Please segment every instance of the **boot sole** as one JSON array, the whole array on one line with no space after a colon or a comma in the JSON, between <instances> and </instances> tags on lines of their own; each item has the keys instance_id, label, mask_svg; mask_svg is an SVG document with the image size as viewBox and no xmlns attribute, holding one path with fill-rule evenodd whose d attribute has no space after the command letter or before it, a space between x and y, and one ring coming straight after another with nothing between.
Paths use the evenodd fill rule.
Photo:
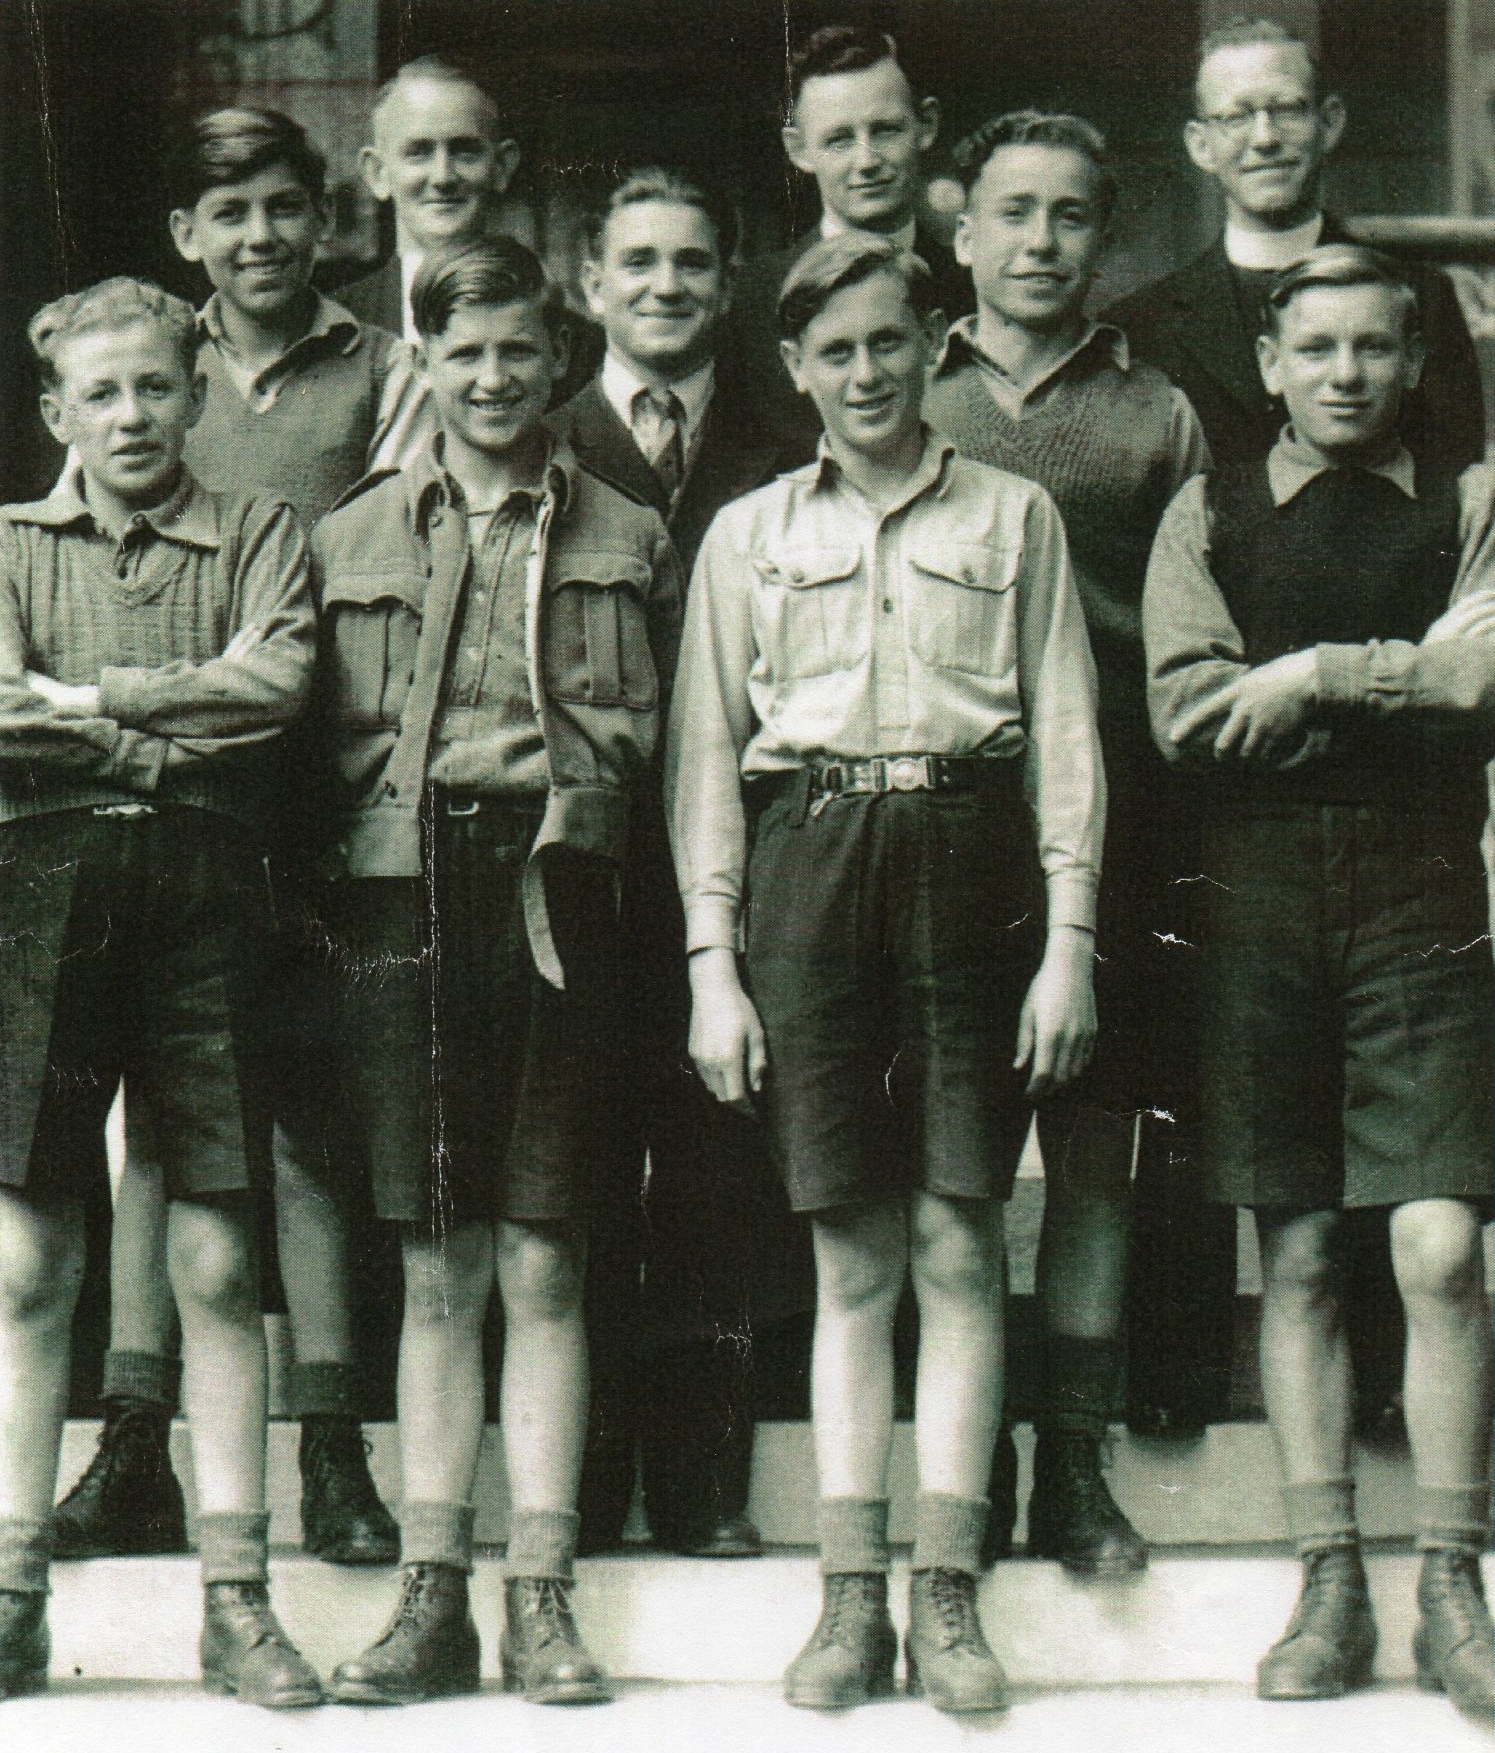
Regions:
<instances>
[{"instance_id":1,"label":"boot sole","mask_svg":"<svg viewBox=\"0 0 1495 1753\"><path fill-rule=\"evenodd\" d=\"M347 1568L360 1568L391 1567L399 1562L401 1552L397 1544L394 1548L375 1551L360 1549L320 1549L304 1544L302 1549L310 1556L325 1562Z\"/></svg>"},{"instance_id":2,"label":"boot sole","mask_svg":"<svg viewBox=\"0 0 1495 1753\"><path fill-rule=\"evenodd\" d=\"M784 1697L786 1702L797 1708L831 1711L850 1709L869 1702L894 1696L895 1684L891 1667L887 1673L865 1677L860 1685L837 1691L785 1686Z\"/></svg>"},{"instance_id":3,"label":"boot sole","mask_svg":"<svg viewBox=\"0 0 1495 1753\"><path fill-rule=\"evenodd\" d=\"M1262 1700L1274 1702L1308 1702L1341 1698L1351 1693L1369 1689L1373 1683L1373 1657L1362 1666L1358 1666L1345 1675L1341 1681L1314 1688L1264 1688L1258 1681L1257 1696Z\"/></svg>"},{"instance_id":4,"label":"boot sole","mask_svg":"<svg viewBox=\"0 0 1495 1753\"><path fill-rule=\"evenodd\" d=\"M570 1681L530 1687L518 1670L506 1663L502 1667L502 1683L504 1691L520 1694L526 1701L534 1704L567 1706L611 1703L614 1697L613 1691L606 1681Z\"/></svg>"},{"instance_id":5,"label":"boot sole","mask_svg":"<svg viewBox=\"0 0 1495 1753\"><path fill-rule=\"evenodd\" d=\"M326 1703L326 1695L319 1686L314 1692L309 1688L274 1698L265 1698L242 1693L236 1682L221 1674L205 1672L202 1677L202 1688L211 1694L235 1697L246 1703L272 1710L290 1710L311 1708Z\"/></svg>"},{"instance_id":6,"label":"boot sole","mask_svg":"<svg viewBox=\"0 0 1495 1753\"><path fill-rule=\"evenodd\" d=\"M397 1706L421 1703L443 1698L472 1695L480 1692L480 1678L474 1676L450 1680L419 1688L399 1689L378 1686L371 1682L346 1680L332 1682L325 1693L329 1701L337 1704L367 1706Z\"/></svg>"},{"instance_id":7,"label":"boot sole","mask_svg":"<svg viewBox=\"0 0 1495 1753\"><path fill-rule=\"evenodd\" d=\"M958 1703L936 1692L927 1692L913 1656L906 1656L905 1696L912 1698L923 1698L942 1713L954 1716L979 1715L1005 1712L1010 1706L1010 1699L1005 1692L989 1702Z\"/></svg>"},{"instance_id":8,"label":"boot sole","mask_svg":"<svg viewBox=\"0 0 1495 1753\"><path fill-rule=\"evenodd\" d=\"M102 1558L171 1556L186 1555L191 1549L184 1533L180 1538L140 1543L90 1543L58 1547L53 1556L55 1561L89 1560Z\"/></svg>"},{"instance_id":9,"label":"boot sole","mask_svg":"<svg viewBox=\"0 0 1495 1753\"><path fill-rule=\"evenodd\" d=\"M1058 1562L1067 1574L1083 1580L1119 1580L1143 1574L1148 1568L1148 1554L1144 1551L1135 1559L1088 1560L1067 1555L1062 1552L1029 1542L1028 1553L1029 1558Z\"/></svg>"},{"instance_id":10,"label":"boot sole","mask_svg":"<svg viewBox=\"0 0 1495 1753\"><path fill-rule=\"evenodd\" d=\"M1414 1635L1415 1680L1418 1688L1427 1693L1446 1694L1458 1710L1471 1720L1487 1725L1495 1718L1495 1706L1483 1699L1463 1700L1454 1692L1450 1692L1443 1678L1431 1664L1419 1636Z\"/></svg>"}]
</instances>

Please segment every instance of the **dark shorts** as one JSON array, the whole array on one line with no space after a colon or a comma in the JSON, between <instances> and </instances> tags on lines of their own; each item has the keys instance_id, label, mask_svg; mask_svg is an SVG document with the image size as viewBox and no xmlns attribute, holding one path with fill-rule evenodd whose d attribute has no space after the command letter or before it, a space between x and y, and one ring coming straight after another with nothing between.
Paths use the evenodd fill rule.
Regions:
<instances>
[{"instance_id":1,"label":"dark shorts","mask_svg":"<svg viewBox=\"0 0 1495 1753\"><path fill-rule=\"evenodd\" d=\"M747 983L767 1035L770 1064L763 1109L793 1208L811 1211L906 1197L916 1189L961 1198L1007 1199L1031 1118L1022 1076L1012 1070L1019 1012L1043 949L1043 892L1018 763L1004 764L1000 781L978 793L920 792L834 798L813 814L801 782L786 783L757 819L746 877Z\"/></svg>"},{"instance_id":2,"label":"dark shorts","mask_svg":"<svg viewBox=\"0 0 1495 1753\"><path fill-rule=\"evenodd\" d=\"M1478 846L1478 826L1376 807L1294 804L1276 810L1212 814L1205 836L1203 1064L1206 1176L1210 1197L1229 1204L1317 1209L1382 1206L1435 1197L1490 1199L1495 1138L1495 981L1488 937L1486 880Z\"/></svg>"},{"instance_id":3,"label":"dark shorts","mask_svg":"<svg viewBox=\"0 0 1495 1753\"><path fill-rule=\"evenodd\" d=\"M83 809L17 821L0 828L0 1182L41 1201L79 1196L121 1076L128 1087L132 1123L145 1153L162 1167L168 1198L242 1191L251 1184L246 1140L263 1131L267 1018L261 956L268 923L266 880L258 852L234 825L202 811L166 808L130 816Z\"/></svg>"},{"instance_id":4,"label":"dark shorts","mask_svg":"<svg viewBox=\"0 0 1495 1753\"><path fill-rule=\"evenodd\" d=\"M439 806L428 836L427 877L362 879L343 883L333 909L346 1093L370 1172L377 1215L432 1229L463 1221L571 1221L587 1216L618 1102L620 990L615 868L608 860L559 847L542 854L551 927L567 980L564 992L551 987L535 970L526 934L521 882L540 819L533 809L484 803L473 815L447 815Z\"/></svg>"}]
</instances>

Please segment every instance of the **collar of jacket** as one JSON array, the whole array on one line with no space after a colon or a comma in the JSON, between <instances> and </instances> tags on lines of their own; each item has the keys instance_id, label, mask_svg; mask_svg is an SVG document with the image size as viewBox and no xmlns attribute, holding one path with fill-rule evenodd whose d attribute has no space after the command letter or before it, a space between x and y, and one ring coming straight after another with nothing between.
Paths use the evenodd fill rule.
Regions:
<instances>
[{"instance_id":1,"label":"collar of jacket","mask_svg":"<svg viewBox=\"0 0 1495 1753\"><path fill-rule=\"evenodd\" d=\"M412 527L422 541L428 540L432 513L438 506L465 509L465 499L460 486L445 467L443 452L443 436L438 430L416 460L404 472L411 513ZM550 451L537 488L516 490L531 493L537 502L552 502L562 512L571 497L574 475L580 465L568 440L551 434Z\"/></svg>"}]
</instances>

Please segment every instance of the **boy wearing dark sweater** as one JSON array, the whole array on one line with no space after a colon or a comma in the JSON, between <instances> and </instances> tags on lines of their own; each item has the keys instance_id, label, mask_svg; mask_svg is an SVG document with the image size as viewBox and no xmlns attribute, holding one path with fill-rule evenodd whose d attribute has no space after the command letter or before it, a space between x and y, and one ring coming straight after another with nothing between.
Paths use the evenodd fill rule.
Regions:
<instances>
[{"instance_id":1,"label":"boy wearing dark sweater","mask_svg":"<svg viewBox=\"0 0 1495 1753\"><path fill-rule=\"evenodd\" d=\"M1401 396L1416 383L1422 357L1416 293L1393 265L1355 245L1318 248L1276 281L1258 354L1267 391L1284 398L1291 422L1268 457L1187 485L1165 515L1149 569L1143 606L1153 724L1164 754L1210 773L1203 867L1205 1189L1215 1201L1254 1208L1262 1258L1261 1376L1305 1579L1293 1620L1257 1671L1263 1698L1331 1697L1370 1683L1377 1639L1359 1547L1350 1466L1351 1367L1340 1306L1343 1212L1388 1208L1392 1258L1407 1322L1405 1397L1423 1561L1414 1649L1419 1681L1487 1720L1495 1706L1495 1643L1479 1568L1488 1522L1491 1344L1480 1229L1491 1199L1492 993L1486 878L1480 854L1495 697L1493 477L1484 465L1458 476L1413 458L1396 433Z\"/></svg>"},{"instance_id":2,"label":"boy wearing dark sweater","mask_svg":"<svg viewBox=\"0 0 1495 1753\"><path fill-rule=\"evenodd\" d=\"M315 646L306 544L287 505L207 493L181 462L185 434L202 407L193 312L144 282L115 279L46 307L29 330L43 373L42 414L73 462L50 497L0 515L0 948L0 1395L0 1695L41 1689L48 1675L47 1570L73 1311L83 1254L79 1179L123 1075L169 1202L165 1259L181 1317L206 1601L202 1649L204 1684L274 1708L318 1703L321 1686L272 1617L267 1592L264 1480L266 1368L245 1148L264 1106L265 996L256 979L266 914L262 835L278 779L275 744L306 698Z\"/></svg>"},{"instance_id":3,"label":"boy wearing dark sweater","mask_svg":"<svg viewBox=\"0 0 1495 1753\"><path fill-rule=\"evenodd\" d=\"M1120 1575L1145 1565L1146 1549L1109 1492L1100 1468L1101 1441L1120 1392L1131 1170L1140 1116L1144 1151L1169 1150L1188 1091L1189 963L1181 958L1177 877L1193 865L1185 850L1192 815L1185 790L1157 755L1148 733L1140 606L1147 559L1159 519L1173 493L1208 462L1201 429L1185 397L1156 368L1132 360L1120 330L1086 319L1086 302L1102 253L1116 188L1100 133L1078 117L1020 112L990 121L956 149L968 201L956 232L956 256L973 271L978 310L954 325L926 401L928 417L967 456L1035 480L1053 496L1063 517L1099 680L1099 718L1110 799L1098 927L1099 1053L1084 1085L1065 1106L1039 1115L1047 1188L1037 1287L1046 1351L1033 1492L1029 1507L1029 1549L1084 1575ZM1017 1468L1009 1434L999 1443L993 1485L994 1555L1011 1539Z\"/></svg>"}]
</instances>

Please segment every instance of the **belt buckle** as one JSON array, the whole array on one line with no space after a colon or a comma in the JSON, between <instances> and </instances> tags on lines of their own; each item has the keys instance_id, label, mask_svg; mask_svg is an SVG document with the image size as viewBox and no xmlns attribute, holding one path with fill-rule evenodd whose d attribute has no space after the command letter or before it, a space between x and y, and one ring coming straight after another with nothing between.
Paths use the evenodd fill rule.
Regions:
<instances>
[{"instance_id":1,"label":"belt buckle","mask_svg":"<svg viewBox=\"0 0 1495 1753\"><path fill-rule=\"evenodd\" d=\"M887 767L888 784L893 791L909 792L927 787L927 777L925 764L922 758L911 756L900 756L888 762Z\"/></svg>"},{"instance_id":2,"label":"belt buckle","mask_svg":"<svg viewBox=\"0 0 1495 1753\"><path fill-rule=\"evenodd\" d=\"M122 803L95 806L92 812L94 816L99 817L133 820L155 815L157 811L155 807L144 803Z\"/></svg>"},{"instance_id":3,"label":"belt buckle","mask_svg":"<svg viewBox=\"0 0 1495 1753\"><path fill-rule=\"evenodd\" d=\"M463 802L454 797L448 797L445 801L445 814L450 817L462 818L475 816L480 813L481 805L479 798L469 798Z\"/></svg>"}]
</instances>

